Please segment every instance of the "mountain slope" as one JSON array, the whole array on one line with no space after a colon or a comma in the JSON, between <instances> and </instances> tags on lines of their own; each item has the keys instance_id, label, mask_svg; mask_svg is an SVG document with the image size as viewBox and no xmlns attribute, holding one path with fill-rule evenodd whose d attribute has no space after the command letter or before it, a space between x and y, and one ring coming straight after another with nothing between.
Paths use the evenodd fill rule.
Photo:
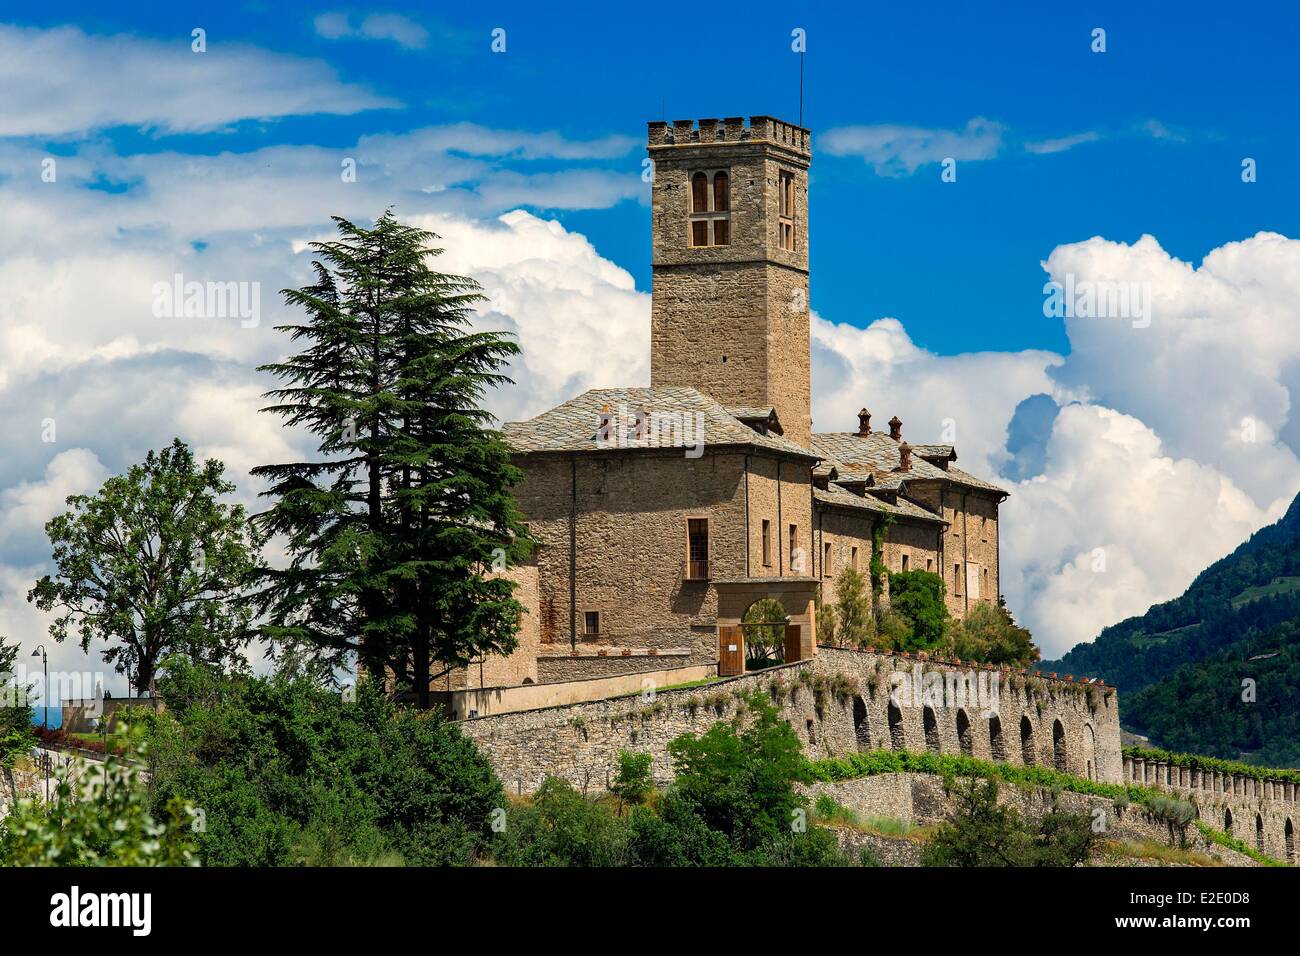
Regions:
<instances>
[{"instance_id":1,"label":"mountain slope","mask_svg":"<svg viewBox=\"0 0 1300 956\"><path fill-rule=\"evenodd\" d=\"M1193 751L1215 756L1292 763L1300 762L1300 495L1280 521L1257 532L1231 554L1205 569L1181 596L1103 630L1092 644L1079 644L1058 661L1040 663L1040 669L1100 677L1119 686L1125 696L1122 711L1125 726L1146 734L1166 749ZM1255 700L1243 700L1243 680L1251 679Z\"/></svg>"}]
</instances>

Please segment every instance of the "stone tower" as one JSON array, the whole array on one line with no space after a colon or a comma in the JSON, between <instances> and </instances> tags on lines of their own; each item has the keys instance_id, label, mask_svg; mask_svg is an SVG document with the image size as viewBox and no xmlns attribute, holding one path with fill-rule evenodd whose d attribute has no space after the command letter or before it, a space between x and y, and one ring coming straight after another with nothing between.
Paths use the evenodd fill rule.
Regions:
<instances>
[{"instance_id":1,"label":"stone tower","mask_svg":"<svg viewBox=\"0 0 1300 956\"><path fill-rule=\"evenodd\" d=\"M648 151L654 166L652 198L652 259L653 271L651 385L694 387L727 407L775 407L786 437L807 448L811 435L807 187L811 150L808 130L768 117L755 116L746 125L743 118L648 123Z\"/></svg>"}]
</instances>

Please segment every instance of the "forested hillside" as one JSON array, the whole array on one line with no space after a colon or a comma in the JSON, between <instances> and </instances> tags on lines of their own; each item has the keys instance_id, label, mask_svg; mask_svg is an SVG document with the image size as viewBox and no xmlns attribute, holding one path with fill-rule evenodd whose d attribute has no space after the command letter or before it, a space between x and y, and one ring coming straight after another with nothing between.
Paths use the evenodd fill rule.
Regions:
<instances>
[{"instance_id":1,"label":"forested hillside","mask_svg":"<svg viewBox=\"0 0 1300 956\"><path fill-rule=\"evenodd\" d=\"M1122 720L1126 727L1147 735L1162 748L1291 765L1300 762L1300 496L1280 521L1258 532L1236 550L1201 573L1183 595L1104 630L1093 643L1078 645L1058 661L1042 663L1043 669L1105 678L1123 690Z\"/></svg>"}]
</instances>

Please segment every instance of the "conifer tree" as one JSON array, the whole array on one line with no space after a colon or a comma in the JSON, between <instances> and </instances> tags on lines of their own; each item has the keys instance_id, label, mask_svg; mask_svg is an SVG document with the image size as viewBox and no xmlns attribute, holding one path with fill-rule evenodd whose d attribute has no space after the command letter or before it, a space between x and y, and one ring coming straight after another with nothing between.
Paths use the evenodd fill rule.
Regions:
<instances>
[{"instance_id":1,"label":"conifer tree","mask_svg":"<svg viewBox=\"0 0 1300 956\"><path fill-rule=\"evenodd\" d=\"M261 466L253 474L269 479L273 505L260 519L268 532L284 537L289 565L267 572L259 603L267 615L266 635L279 646L311 647L336 667L355 652L360 666L377 678L390 670L399 682L414 685L420 705L426 705L432 659L446 668L465 665L483 654L512 651L522 607L512 596L513 583L493 573L526 556L529 540L509 490L521 477L480 402L487 390L509 381L501 369L519 348L499 333L472 331L472 309L482 298L476 281L431 270L433 233L400 223L389 210L369 229L335 217L339 238L314 244L316 283L284 293L288 303L306 311L303 323L279 327L304 348L284 361L262 367L283 381L266 395L276 402L265 409L312 433L318 443L314 460Z\"/></svg>"}]
</instances>

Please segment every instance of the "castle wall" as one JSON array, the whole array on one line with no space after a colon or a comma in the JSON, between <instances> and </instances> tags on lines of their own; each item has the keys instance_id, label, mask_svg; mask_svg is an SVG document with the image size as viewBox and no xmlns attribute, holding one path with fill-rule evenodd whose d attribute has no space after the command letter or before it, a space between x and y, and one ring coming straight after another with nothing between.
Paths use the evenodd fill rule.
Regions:
<instances>
[{"instance_id":1,"label":"castle wall","mask_svg":"<svg viewBox=\"0 0 1300 956\"><path fill-rule=\"evenodd\" d=\"M1023 720L1031 732L1026 747L1030 761L1115 783L1122 777L1117 703L1113 692L1088 694L1083 685L984 669L985 687L997 686L997 695L986 694L980 703L933 707L906 695L891 724L889 685L894 672L912 674L914 667L955 675L968 669L908 658L824 646L809 660L698 687L658 692L650 702L639 697L600 701L464 721L461 727L488 756L509 790L531 793L547 775L563 776L582 789L603 789L615 771L620 748L652 753L655 778L666 782L673 775L666 748L669 741L683 733L701 733L718 720L735 716L741 693L769 693L798 734L808 757L819 758L866 750L895 748L919 751L929 750L1023 763L1019 728ZM982 709L986 702L997 722L988 721ZM989 728L1001 727L1001 748Z\"/></svg>"},{"instance_id":2,"label":"castle wall","mask_svg":"<svg viewBox=\"0 0 1300 956\"><path fill-rule=\"evenodd\" d=\"M741 451L706 451L700 459L688 458L677 449L575 455L532 455L521 461L526 475L514 493L539 547L537 551L537 679L545 682L599 677L717 661L718 581L746 578L746 454ZM790 566L788 525L796 524L800 549L809 551L811 531L811 477L806 462L751 454L748 462L750 577L798 577ZM687 518L709 519L709 580L686 580ZM764 517L772 523L772 566L762 565L761 525ZM585 634L585 613L599 613L599 633ZM572 612L577 642L569 641ZM576 598L571 593L571 561Z\"/></svg>"},{"instance_id":3,"label":"castle wall","mask_svg":"<svg viewBox=\"0 0 1300 956\"><path fill-rule=\"evenodd\" d=\"M843 569L854 566L854 549L856 549L856 569L864 577L866 590L870 593L870 570L873 521L869 513L850 512L846 509L818 507L816 517L818 530L817 571L822 580L822 598L823 606L837 602L836 579ZM826 545L830 545L832 555L830 565L825 562Z\"/></svg>"},{"instance_id":4,"label":"castle wall","mask_svg":"<svg viewBox=\"0 0 1300 956\"><path fill-rule=\"evenodd\" d=\"M998 502L992 495L949 487L936 486L916 485L911 492L917 501L939 514L949 523L943 537L942 572L946 588L945 597L950 614L961 619L970 605L976 600L996 601L1000 591ZM973 564L978 579L975 596L969 588L966 567Z\"/></svg>"},{"instance_id":5,"label":"castle wall","mask_svg":"<svg viewBox=\"0 0 1300 956\"><path fill-rule=\"evenodd\" d=\"M1296 828L1300 823L1300 785L1280 780L1263 780L1254 777L1180 766L1164 762L1123 756L1123 781L1152 787L1198 804L1201 819L1279 860L1296 861Z\"/></svg>"}]
</instances>

